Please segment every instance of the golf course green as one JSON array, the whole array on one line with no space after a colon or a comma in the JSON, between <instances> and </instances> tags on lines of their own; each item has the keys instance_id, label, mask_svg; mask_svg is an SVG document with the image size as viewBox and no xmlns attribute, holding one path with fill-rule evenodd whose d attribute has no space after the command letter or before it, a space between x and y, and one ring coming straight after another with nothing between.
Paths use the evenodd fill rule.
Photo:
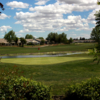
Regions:
<instances>
[{"instance_id":1,"label":"golf course green","mask_svg":"<svg viewBox=\"0 0 100 100\"><path fill-rule=\"evenodd\" d=\"M74 83L79 83L82 81L86 81L87 79L100 76L100 64L98 64L95 62L93 62L94 57L95 56L84 53L85 54L78 54L70 55L55 57L48 57L30 58L9 58L1 59L0 66L0 70L5 69L7 72L11 70L15 70L15 68L17 68L19 73L22 72L23 72L24 77L28 78L33 77L30 79L37 81L37 82L41 82L46 85L49 86L51 86L51 91L53 95L64 95L65 91L69 85L76 84ZM73 52L78 51L87 52L89 48L90 49L93 48L95 44L85 43L87 44L79 44L63 45L44 47L40 48L40 52L51 52L56 51L54 52L61 51L66 51ZM37 48L31 48L7 47L0 47L0 53L1 55L26 53L38 53Z\"/></svg>"},{"instance_id":2,"label":"golf course green","mask_svg":"<svg viewBox=\"0 0 100 100\"><path fill-rule=\"evenodd\" d=\"M2 63L11 63L15 64L28 65L44 65L57 64L71 61L82 60L87 59L91 59L91 57L68 57L64 56L66 57L48 57L34 58L12 58L8 59L10 58L6 59L2 59Z\"/></svg>"}]
</instances>

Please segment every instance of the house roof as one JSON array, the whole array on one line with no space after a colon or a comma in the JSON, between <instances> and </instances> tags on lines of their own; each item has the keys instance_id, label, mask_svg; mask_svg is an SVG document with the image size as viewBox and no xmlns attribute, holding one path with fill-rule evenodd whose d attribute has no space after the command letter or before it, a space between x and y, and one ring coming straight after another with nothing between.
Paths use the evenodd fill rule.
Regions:
<instances>
[{"instance_id":1,"label":"house roof","mask_svg":"<svg viewBox=\"0 0 100 100\"><path fill-rule=\"evenodd\" d=\"M27 44L28 43L30 42L34 43L38 43L38 41L31 39L26 39Z\"/></svg>"},{"instance_id":2,"label":"house roof","mask_svg":"<svg viewBox=\"0 0 100 100\"><path fill-rule=\"evenodd\" d=\"M41 42L41 39L35 39L36 41Z\"/></svg>"},{"instance_id":3,"label":"house roof","mask_svg":"<svg viewBox=\"0 0 100 100\"><path fill-rule=\"evenodd\" d=\"M6 39L0 39L0 43L7 43L5 44L9 43L9 41L8 43Z\"/></svg>"}]
</instances>

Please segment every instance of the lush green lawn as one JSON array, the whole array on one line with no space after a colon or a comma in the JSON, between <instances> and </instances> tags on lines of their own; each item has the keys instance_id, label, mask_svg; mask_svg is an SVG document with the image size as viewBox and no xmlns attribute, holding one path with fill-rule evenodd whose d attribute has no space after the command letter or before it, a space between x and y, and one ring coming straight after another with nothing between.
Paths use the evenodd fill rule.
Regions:
<instances>
[{"instance_id":1,"label":"lush green lawn","mask_svg":"<svg viewBox=\"0 0 100 100\"><path fill-rule=\"evenodd\" d=\"M1 59L2 63L0 63L0 69L3 68L4 68L8 71L15 65L17 65L17 67L19 70L19 72L24 71L24 73L23 73L26 78L30 78L32 75L32 79L36 80L37 81L42 82L47 85L52 87L52 91L54 95L64 95L65 87L66 89L69 84L72 84L83 81L83 80L87 80L88 78L97 77L95 76L100 76L100 63L98 66L97 64L92 62L92 59L88 59L93 57L86 54L81 54L79 55L73 55L62 57L51 57L50 60L48 56L48 58L27 58L9 59ZM15 64L16 62L18 64ZM27 64L30 63L32 64ZM13 62L14 64L12 64Z\"/></svg>"},{"instance_id":2,"label":"lush green lawn","mask_svg":"<svg viewBox=\"0 0 100 100\"><path fill-rule=\"evenodd\" d=\"M12 58L8 59L10 58L6 59L5 59L0 60L4 63L11 63L15 64L28 65L44 65L57 64L71 61L74 61L87 59L91 59L91 57L68 57L64 56L66 57L49 57L35 58Z\"/></svg>"},{"instance_id":3,"label":"lush green lawn","mask_svg":"<svg viewBox=\"0 0 100 100\"><path fill-rule=\"evenodd\" d=\"M68 45L62 45L52 46L40 47L40 49L38 52L38 47L29 47L31 48L25 47L0 47L0 55L7 54L16 54L23 53L21 54L26 53L35 53L42 52L40 53L45 52L51 52L56 51L54 52L61 51L66 51L70 52L79 51L86 51L90 48L93 48L95 44L96 43L83 43L81 44L69 44L71 45L67 44Z\"/></svg>"}]
</instances>

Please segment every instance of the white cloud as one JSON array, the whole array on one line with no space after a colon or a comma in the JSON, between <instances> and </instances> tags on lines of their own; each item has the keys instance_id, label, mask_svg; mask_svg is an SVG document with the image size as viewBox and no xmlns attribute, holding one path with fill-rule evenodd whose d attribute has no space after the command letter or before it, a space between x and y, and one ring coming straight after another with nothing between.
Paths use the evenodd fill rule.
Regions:
<instances>
[{"instance_id":1,"label":"white cloud","mask_svg":"<svg viewBox=\"0 0 100 100\"><path fill-rule=\"evenodd\" d=\"M0 15L0 19L4 19L9 18L12 16L7 16L7 15L3 13Z\"/></svg>"},{"instance_id":2,"label":"white cloud","mask_svg":"<svg viewBox=\"0 0 100 100\"><path fill-rule=\"evenodd\" d=\"M23 34L16 34L18 38L19 37L23 37ZM16 33L17 33L17 32L16 31Z\"/></svg>"},{"instance_id":3,"label":"white cloud","mask_svg":"<svg viewBox=\"0 0 100 100\"><path fill-rule=\"evenodd\" d=\"M95 15L97 11L98 13L99 9L96 9L92 11L89 15L87 19L88 21L89 22L93 24L96 24L94 13Z\"/></svg>"},{"instance_id":4,"label":"white cloud","mask_svg":"<svg viewBox=\"0 0 100 100\"><path fill-rule=\"evenodd\" d=\"M98 2L95 0L58 0L59 2L69 4L83 4L81 5L88 4L93 4Z\"/></svg>"},{"instance_id":5,"label":"white cloud","mask_svg":"<svg viewBox=\"0 0 100 100\"><path fill-rule=\"evenodd\" d=\"M39 1L34 4L38 5L44 5L50 0L38 0Z\"/></svg>"},{"instance_id":6,"label":"white cloud","mask_svg":"<svg viewBox=\"0 0 100 100\"><path fill-rule=\"evenodd\" d=\"M25 12L27 13L22 12L18 12L20 13L16 13L15 19L19 20L18 21L14 23L17 24L22 24L24 28L24 30L20 30L20 33L38 31L38 32L43 31L41 32L46 31L67 31L71 29L77 29L88 30L89 28L88 24L86 20L86 19L80 17L82 16L68 16L68 18L67 19L63 19L63 15L58 13L50 14L46 15L45 13L34 12L34 13Z\"/></svg>"},{"instance_id":7,"label":"white cloud","mask_svg":"<svg viewBox=\"0 0 100 100\"><path fill-rule=\"evenodd\" d=\"M3 37L4 37L4 35L0 35Z\"/></svg>"},{"instance_id":8,"label":"white cloud","mask_svg":"<svg viewBox=\"0 0 100 100\"><path fill-rule=\"evenodd\" d=\"M28 8L29 6L29 4L21 2L14 1L6 3L6 5L11 7L11 9L18 8Z\"/></svg>"},{"instance_id":9,"label":"white cloud","mask_svg":"<svg viewBox=\"0 0 100 100\"><path fill-rule=\"evenodd\" d=\"M29 10L29 11L33 11L31 12L17 12L15 17L13 18L17 19L17 23L16 21L15 24L19 24L23 25L24 29L19 31L22 32L31 32L35 31L35 32L39 31L37 32L50 31L67 31L71 29L80 30L92 30L89 27L88 23L90 19L89 19L90 17L87 19L81 17L80 15L78 16L71 15L69 16L65 19L63 19L63 14L73 13L71 12L76 11L80 11L89 10L95 8L96 8L97 5L95 5L91 6L91 5L88 6L84 5L89 3L93 3L94 2L89 1L86 3L86 1L83 6L80 2L79 4L80 4L79 6L76 2L76 4L67 4L61 3L60 5L59 1L57 2L56 3L43 6L30 7ZM90 21L93 22L94 24L94 21Z\"/></svg>"},{"instance_id":10,"label":"white cloud","mask_svg":"<svg viewBox=\"0 0 100 100\"><path fill-rule=\"evenodd\" d=\"M71 8L73 8L72 11L81 11L81 12L85 10L86 11L93 10L97 8L100 8L99 4L98 6L97 4L97 0L57 0L58 3L64 4L71 5Z\"/></svg>"},{"instance_id":11,"label":"white cloud","mask_svg":"<svg viewBox=\"0 0 100 100\"><path fill-rule=\"evenodd\" d=\"M76 34L73 34L71 35L76 36Z\"/></svg>"},{"instance_id":12,"label":"white cloud","mask_svg":"<svg viewBox=\"0 0 100 100\"><path fill-rule=\"evenodd\" d=\"M7 26L1 26L0 28L0 32L6 32L8 30L6 29L11 29L13 27Z\"/></svg>"},{"instance_id":13,"label":"white cloud","mask_svg":"<svg viewBox=\"0 0 100 100\"><path fill-rule=\"evenodd\" d=\"M78 35L78 38L83 37L88 38L86 39L90 38L90 34L88 34L82 33L82 35L81 33L79 37Z\"/></svg>"}]
</instances>

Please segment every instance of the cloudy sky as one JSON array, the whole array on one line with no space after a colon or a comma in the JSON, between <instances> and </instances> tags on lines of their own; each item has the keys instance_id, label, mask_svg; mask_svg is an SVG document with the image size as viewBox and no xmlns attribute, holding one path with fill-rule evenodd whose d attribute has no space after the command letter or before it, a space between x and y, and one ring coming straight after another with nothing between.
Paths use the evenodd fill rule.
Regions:
<instances>
[{"instance_id":1,"label":"cloudy sky","mask_svg":"<svg viewBox=\"0 0 100 100\"><path fill-rule=\"evenodd\" d=\"M67 34L67 38L73 37L71 38L77 38L81 37L90 38L90 34L93 27L95 27L95 18L94 14L100 9L100 5L97 5L97 0L15 0L17 1L9 0L0 0L0 1L4 6L5 10L3 12L0 8L0 10L2 13L0 17L0 38L3 38L5 33L5 32L9 32L11 30L15 31L16 36L21 37L25 37L26 34L31 34L36 37L42 37L46 38L49 33L52 32L56 32L59 34L63 32L66 34Z\"/></svg>"}]
</instances>

